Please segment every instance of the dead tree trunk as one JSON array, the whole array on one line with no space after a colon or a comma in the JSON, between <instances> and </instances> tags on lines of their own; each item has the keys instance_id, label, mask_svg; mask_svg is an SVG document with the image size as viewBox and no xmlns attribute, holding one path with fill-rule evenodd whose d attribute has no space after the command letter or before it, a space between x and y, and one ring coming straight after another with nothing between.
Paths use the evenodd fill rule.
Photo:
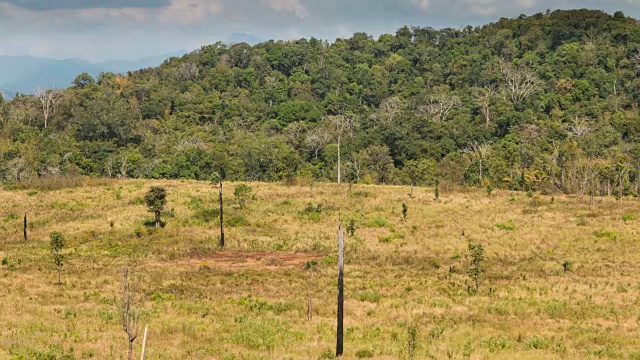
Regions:
<instances>
[{"instance_id":1,"label":"dead tree trunk","mask_svg":"<svg viewBox=\"0 0 640 360\"><path fill-rule=\"evenodd\" d=\"M313 273L313 269L311 265L309 268L310 279L309 277L308 297L308 321L311 321L312 319L313 314L312 309L312 291Z\"/></svg>"},{"instance_id":2,"label":"dead tree trunk","mask_svg":"<svg viewBox=\"0 0 640 360\"><path fill-rule=\"evenodd\" d=\"M28 240L27 231L27 214L25 214L24 217L24 228L23 230L24 240Z\"/></svg>"},{"instance_id":3,"label":"dead tree trunk","mask_svg":"<svg viewBox=\"0 0 640 360\"><path fill-rule=\"evenodd\" d=\"M343 336L344 294L344 285L343 281L344 265L344 238L341 221L339 222L338 239L338 298L337 321L337 334L336 357L342 356L343 352Z\"/></svg>"},{"instance_id":4,"label":"dead tree trunk","mask_svg":"<svg viewBox=\"0 0 640 360\"><path fill-rule=\"evenodd\" d=\"M145 356L146 344L147 336L148 326L145 326L144 334L143 338L141 354L141 360L144 360Z\"/></svg>"},{"instance_id":5,"label":"dead tree trunk","mask_svg":"<svg viewBox=\"0 0 640 360\"><path fill-rule=\"evenodd\" d=\"M137 279L133 278L132 273L128 269L124 269L122 276L123 277L121 299L119 303L119 307L122 323L123 330L126 332L128 339L128 360L133 360L133 343L138 336L138 328L140 316L140 311L139 307L141 302L139 291L139 284Z\"/></svg>"},{"instance_id":6,"label":"dead tree trunk","mask_svg":"<svg viewBox=\"0 0 640 360\"><path fill-rule=\"evenodd\" d=\"M219 212L220 218L220 248L223 249L225 245L224 231L223 224L223 188L222 181L220 178L219 187L219 202L220 208Z\"/></svg>"}]
</instances>

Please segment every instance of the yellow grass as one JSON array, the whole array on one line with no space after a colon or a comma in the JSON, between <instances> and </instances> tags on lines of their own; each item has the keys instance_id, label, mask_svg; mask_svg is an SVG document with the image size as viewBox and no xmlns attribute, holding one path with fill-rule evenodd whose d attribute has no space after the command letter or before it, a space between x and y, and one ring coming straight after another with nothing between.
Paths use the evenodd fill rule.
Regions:
<instances>
[{"instance_id":1,"label":"yellow grass","mask_svg":"<svg viewBox=\"0 0 640 360\"><path fill-rule=\"evenodd\" d=\"M90 181L82 187L48 192L0 191L0 257L9 261L0 268L0 359L122 359L126 353L126 339L115 303L119 295L119 270L135 264L143 279L146 302L142 329L148 323L147 359L329 359L335 346L337 219L355 220L358 228L354 237L346 237L345 310L345 359L355 359L357 351L369 350L376 359L407 359L408 327L417 327L416 358L448 359L590 359L611 358L640 359L640 245L637 220L622 221L623 214L640 218L638 200L606 198L589 207L588 200L562 196L529 198L523 193L496 192L490 197L479 191L443 193L439 202L434 201L432 189L418 188L410 199L408 187L374 186L317 184L312 187L257 183L244 211L232 206L234 184L225 184L226 219L245 217L244 225L226 228L227 249L219 254L217 223L196 219L197 206L217 208L217 192L204 181ZM153 217L139 200L152 185L164 186L168 192L168 210L175 210L163 230L145 229L143 223ZM467 239L484 244L488 266L478 295L467 293ZM62 231L68 240L62 286L55 285L57 277L48 246L51 231ZM306 321L308 275L303 265L314 258L319 262L313 282L314 319ZM22 217L27 211L30 222L30 240L22 241ZM303 213L309 202L323 205L320 215ZM573 271L565 273L561 264L566 260L573 262ZM408 204L408 219L402 221L402 202ZM497 225L511 222L516 229L503 231ZM142 344L135 340L136 357Z\"/></svg>"}]
</instances>

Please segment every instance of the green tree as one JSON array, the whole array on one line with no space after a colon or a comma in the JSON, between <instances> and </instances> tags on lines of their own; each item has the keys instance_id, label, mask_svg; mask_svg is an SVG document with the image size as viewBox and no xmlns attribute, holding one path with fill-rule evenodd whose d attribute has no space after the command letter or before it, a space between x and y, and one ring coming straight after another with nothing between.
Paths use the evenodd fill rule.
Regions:
<instances>
[{"instance_id":1,"label":"green tree","mask_svg":"<svg viewBox=\"0 0 640 360\"><path fill-rule=\"evenodd\" d=\"M164 209L167 202L167 195L165 189L161 187L151 187L145 196L145 202L147 206L149 212L154 213L155 217L155 227L160 227L162 222L161 221L161 213Z\"/></svg>"}]
</instances>

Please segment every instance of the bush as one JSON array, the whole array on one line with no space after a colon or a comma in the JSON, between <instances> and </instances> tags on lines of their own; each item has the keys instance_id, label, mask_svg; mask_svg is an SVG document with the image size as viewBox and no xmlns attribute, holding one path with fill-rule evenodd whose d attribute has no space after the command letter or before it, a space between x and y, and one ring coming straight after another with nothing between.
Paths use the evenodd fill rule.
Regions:
<instances>
[{"instance_id":1,"label":"bush","mask_svg":"<svg viewBox=\"0 0 640 360\"><path fill-rule=\"evenodd\" d=\"M506 224L504 223L500 223L496 225L497 228L502 230L509 231L513 231L515 230L515 226L512 220L509 220Z\"/></svg>"},{"instance_id":2,"label":"bush","mask_svg":"<svg viewBox=\"0 0 640 360\"><path fill-rule=\"evenodd\" d=\"M379 292L375 290L368 290L370 291L366 291L359 293L358 298L360 301L374 303L379 303L381 300L381 296Z\"/></svg>"},{"instance_id":3,"label":"bush","mask_svg":"<svg viewBox=\"0 0 640 360\"><path fill-rule=\"evenodd\" d=\"M234 196L238 203L241 209L244 209L246 206L246 199L249 197L253 190L250 186L244 184L240 184L242 185L237 186L234 191Z\"/></svg>"},{"instance_id":4,"label":"bush","mask_svg":"<svg viewBox=\"0 0 640 360\"><path fill-rule=\"evenodd\" d=\"M201 208L197 209L195 214L195 218L206 223L209 222L216 220L219 216L219 209L215 208Z\"/></svg>"},{"instance_id":5,"label":"bush","mask_svg":"<svg viewBox=\"0 0 640 360\"><path fill-rule=\"evenodd\" d=\"M371 358L374 356L373 352L367 349L359 349L361 350L357 350L355 356L358 358Z\"/></svg>"},{"instance_id":6,"label":"bush","mask_svg":"<svg viewBox=\"0 0 640 360\"><path fill-rule=\"evenodd\" d=\"M233 228L234 227L241 227L245 225L246 224L246 220L244 216L239 215L235 215L230 217L225 220L226 225Z\"/></svg>"},{"instance_id":7,"label":"bush","mask_svg":"<svg viewBox=\"0 0 640 360\"><path fill-rule=\"evenodd\" d=\"M533 349L547 349L550 347L550 343L545 339L541 337L535 336L529 340L528 344L528 348Z\"/></svg>"},{"instance_id":8,"label":"bush","mask_svg":"<svg viewBox=\"0 0 640 360\"><path fill-rule=\"evenodd\" d=\"M594 234L597 238L608 238L612 240L617 240L618 236L618 234L614 231L598 231L594 232Z\"/></svg>"}]
</instances>

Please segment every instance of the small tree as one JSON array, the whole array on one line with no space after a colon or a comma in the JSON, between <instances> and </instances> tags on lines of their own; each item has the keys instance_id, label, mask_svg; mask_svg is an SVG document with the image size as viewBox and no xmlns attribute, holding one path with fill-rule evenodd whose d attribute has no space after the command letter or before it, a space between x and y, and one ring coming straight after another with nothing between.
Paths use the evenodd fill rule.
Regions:
<instances>
[{"instance_id":1,"label":"small tree","mask_svg":"<svg viewBox=\"0 0 640 360\"><path fill-rule=\"evenodd\" d=\"M439 200L439 189L440 181L441 180L437 179L435 181L435 192L434 190L435 195L435 199L438 200Z\"/></svg>"},{"instance_id":2,"label":"small tree","mask_svg":"<svg viewBox=\"0 0 640 360\"><path fill-rule=\"evenodd\" d=\"M58 285L61 285L61 269L63 265L64 256L61 252L65 246L65 239L62 233L58 232L52 232L50 235L50 244L52 256L58 272Z\"/></svg>"},{"instance_id":3,"label":"small tree","mask_svg":"<svg viewBox=\"0 0 640 360\"><path fill-rule=\"evenodd\" d=\"M349 236L352 237L354 236L357 229L357 227L354 219L351 219L348 224L346 230Z\"/></svg>"},{"instance_id":4,"label":"small tree","mask_svg":"<svg viewBox=\"0 0 640 360\"><path fill-rule=\"evenodd\" d=\"M141 310L140 308L142 301L139 290L139 280L134 276L136 271L125 268L122 272L122 288L120 302L117 304L121 315L123 329L126 333L128 337L128 360L132 360L133 356L133 343L138 336L139 330L139 323Z\"/></svg>"},{"instance_id":5,"label":"small tree","mask_svg":"<svg viewBox=\"0 0 640 360\"><path fill-rule=\"evenodd\" d=\"M408 207L405 202L404 204L403 202L402 207L402 211L403 221L406 221L407 216L408 212Z\"/></svg>"},{"instance_id":6,"label":"small tree","mask_svg":"<svg viewBox=\"0 0 640 360\"><path fill-rule=\"evenodd\" d=\"M166 190L161 187L151 187L147 194L145 196L145 201L149 211L155 214L155 227L160 227L161 223L160 215L163 210L167 202L166 197Z\"/></svg>"},{"instance_id":7,"label":"small tree","mask_svg":"<svg viewBox=\"0 0 640 360\"><path fill-rule=\"evenodd\" d=\"M475 286L476 295L479 290L481 276L485 271L485 264L484 249L482 244L469 241L468 244L468 249L470 260L468 274Z\"/></svg>"},{"instance_id":8,"label":"small tree","mask_svg":"<svg viewBox=\"0 0 640 360\"><path fill-rule=\"evenodd\" d=\"M244 184L240 184L242 185L237 186L234 191L234 196L236 200L237 200L240 207L240 209L244 209L246 206L246 200L251 194L253 190L250 186Z\"/></svg>"}]
</instances>

